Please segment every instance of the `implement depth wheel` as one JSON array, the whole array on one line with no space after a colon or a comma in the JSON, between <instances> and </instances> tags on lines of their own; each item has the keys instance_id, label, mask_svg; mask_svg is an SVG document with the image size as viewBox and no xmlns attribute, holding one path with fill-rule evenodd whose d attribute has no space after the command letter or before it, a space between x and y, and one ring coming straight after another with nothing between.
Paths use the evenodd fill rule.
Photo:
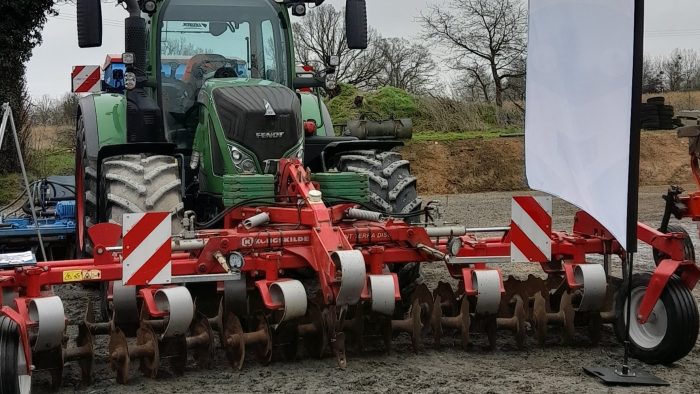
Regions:
<instances>
[{"instance_id":1,"label":"implement depth wheel","mask_svg":"<svg viewBox=\"0 0 700 394\"><path fill-rule=\"evenodd\" d=\"M6 316L0 316L0 393L7 394L28 394L31 390L31 376L26 374L27 366L26 362L18 325L13 320Z\"/></svg>"},{"instance_id":2,"label":"implement depth wheel","mask_svg":"<svg viewBox=\"0 0 700 394\"><path fill-rule=\"evenodd\" d=\"M650 364L670 364L686 356L694 347L698 336L699 318L696 302L691 292L681 281L677 276L671 277L655 306L647 323L641 324L634 316L640 305L651 277L648 273L633 275L631 284L632 288L631 300L632 314L630 333L631 354L637 359ZM625 338L625 330L627 299L627 291L623 286L618 293L617 316L615 327L618 338Z\"/></svg>"}]
</instances>

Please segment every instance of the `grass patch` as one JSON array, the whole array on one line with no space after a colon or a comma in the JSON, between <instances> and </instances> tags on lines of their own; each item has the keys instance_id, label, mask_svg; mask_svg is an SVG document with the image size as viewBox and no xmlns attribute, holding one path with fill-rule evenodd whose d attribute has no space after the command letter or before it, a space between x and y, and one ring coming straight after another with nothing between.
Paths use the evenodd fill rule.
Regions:
<instances>
[{"instance_id":1,"label":"grass patch","mask_svg":"<svg viewBox=\"0 0 700 394\"><path fill-rule=\"evenodd\" d=\"M522 133L522 130L518 129L491 129L493 130L456 132L435 132L433 131L417 132L413 134L412 141L419 142L448 141L452 141L482 138L495 138L512 136L517 135Z\"/></svg>"},{"instance_id":2,"label":"grass patch","mask_svg":"<svg viewBox=\"0 0 700 394\"><path fill-rule=\"evenodd\" d=\"M48 149L35 152L34 157L34 162L30 172L40 178L52 175L72 175L75 171L75 154L72 150L63 148L64 149Z\"/></svg>"},{"instance_id":3,"label":"grass patch","mask_svg":"<svg viewBox=\"0 0 700 394\"><path fill-rule=\"evenodd\" d=\"M31 165L28 169L28 177L30 182L53 175L72 175L75 171L75 153L69 149L61 148L55 149L43 149L32 152L32 160ZM22 180L21 173L12 173L0 175L0 207L12 201L25 190L24 184Z\"/></svg>"},{"instance_id":4,"label":"grass patch","mask_svg":"<svg viewBox=\"0 0 700 394\"><path fill-rule=\"evenodd\" d=\"M3 206L8 203L15 199L24 189L22 181L21 175L17 173L8 174L0 175L0 206Z\"/></svg>"}]
</instances>

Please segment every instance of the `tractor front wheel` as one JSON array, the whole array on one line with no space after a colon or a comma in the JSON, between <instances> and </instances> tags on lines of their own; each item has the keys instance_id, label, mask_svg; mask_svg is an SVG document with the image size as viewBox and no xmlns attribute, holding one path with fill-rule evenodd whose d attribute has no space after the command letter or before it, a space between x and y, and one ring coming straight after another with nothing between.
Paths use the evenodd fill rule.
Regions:
<instances>
[{"instance_id":1,"label":"tractor front wheel","mask_svg":"<svg viewBox=\"0 0 700 394\"><path fill-rule=\"evenodd\" d=\"M671 277L656 304L649 319L645 324L641 324L635 317L651 278L651 273L634 274L631 283L631 311L632 317L629 332L632 356L644 362L651 364L670 364L686 356L694 347L698 336L699 318L697 306L692 293L677 276ZM627 291L624 286L619 291L616 305L620 306L617 310L616 332L619 338L625 338L627 298Z\"/></svg>"}]
</instances>

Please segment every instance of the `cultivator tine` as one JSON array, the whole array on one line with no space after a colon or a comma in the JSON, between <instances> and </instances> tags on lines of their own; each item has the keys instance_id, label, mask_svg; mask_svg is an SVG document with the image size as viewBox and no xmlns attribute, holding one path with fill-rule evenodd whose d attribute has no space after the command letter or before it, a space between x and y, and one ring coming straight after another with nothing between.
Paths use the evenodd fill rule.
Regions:
<instances>
[{"instance_id":1,"label":"cultivator tine","mask_svg":"<svg viewBox=\"0 0 700 394\"><path fill-rule=\"evenodd\" d=\"M339 315L336 311L336 305L328 305L324 311L324 315L326 319L326 326L329 331L329 335L331 347L339 368L342 370L346 369L347 365L346 351L345 334L343 330L345 323L345 317L347 310L347 305L341 305Z\"/></svg>"}]
</instances>

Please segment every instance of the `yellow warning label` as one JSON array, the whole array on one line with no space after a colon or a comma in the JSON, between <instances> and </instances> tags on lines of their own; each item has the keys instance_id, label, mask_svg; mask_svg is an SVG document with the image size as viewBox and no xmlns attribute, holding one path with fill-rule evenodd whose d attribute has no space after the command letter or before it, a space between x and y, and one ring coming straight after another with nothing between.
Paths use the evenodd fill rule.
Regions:
<instances>
[{"instance_id":1,"label":"yellow warning label","mask_svg":"<svg viewBox=\"0 0 700 394\"><path fill-rule=\"evenodd\" d=\"M63 282L75 282L87 280L96 280L101 279L101 270L68 270L63 272Z\"/></svg>"}]
</instances>

